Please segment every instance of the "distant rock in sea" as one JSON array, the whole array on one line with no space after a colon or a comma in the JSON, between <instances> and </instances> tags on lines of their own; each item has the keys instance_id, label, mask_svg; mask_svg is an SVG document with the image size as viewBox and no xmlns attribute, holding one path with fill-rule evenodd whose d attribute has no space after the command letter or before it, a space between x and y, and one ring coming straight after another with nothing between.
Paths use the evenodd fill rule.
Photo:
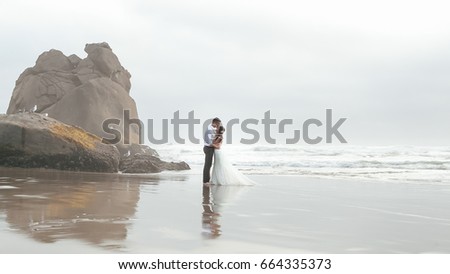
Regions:
<instances>
[{"instance_id":1,"label":"distant rock in sea","mask_svg":"<svg viewBox=\"0 0 450 274\"><path fill-rule=\"evenodd\" d=\"M82 59L75 55L65 56L61 51L53 49L43 53L39 56L34 67L28 68L19 76L8 107L7 114L17 113L31 110L36 107L34 112L45 113L49 116L65 123L78 126L100 137L111 137L102 130L102 122L107 119L112 118L123 120L123 110L130 110L130 118L138 118L136 103L129 94L131 86L131 75L121 64L109 45L104 42L102 43L86 44L85 49L87 57ZM139 133L136 127L131 127L129 139L123 140L127 143L139 143ZM122 124L117 128L123 133Z\"/></svg>"},{"instance_id":2,"label":"distant rock in sea","mask_svg":"<svg viewBox=\"0 0 450 274\"><path fill-rule=\"evenodd\" d=\"M0 165L4 166L30 168L49 168L65 170L117 173L120 159L119 151L115 146L102 143L100 138L78 127L70 126L53 119L40 114L32 113L21 113L9 115L0 115Z\"/></svg>"}]
</instances>

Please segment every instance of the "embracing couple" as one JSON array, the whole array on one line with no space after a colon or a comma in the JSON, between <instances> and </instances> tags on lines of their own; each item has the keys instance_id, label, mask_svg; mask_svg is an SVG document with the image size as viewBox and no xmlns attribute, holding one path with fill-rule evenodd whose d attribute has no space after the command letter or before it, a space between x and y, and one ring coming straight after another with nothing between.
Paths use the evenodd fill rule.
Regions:
<instances>
[{"instance_id":1,"label":"embracing couple","mask_svg":"<svg viewBox=\"0 0 450 274\"><path fill-rule=\"evenodd\" d=\"M203 173L203 183L206 187L210 184L221 185L254 185L254 182L245 176L239 171L226 159L225 155L222 151L221 148L223 141L225 129L222 125L220 119L216 117L211 122L204 134L204 145L203 150L205 155L205 159ZM211 175L211 168L213 165L212 176Z\"/></svg>"}]
</instances>

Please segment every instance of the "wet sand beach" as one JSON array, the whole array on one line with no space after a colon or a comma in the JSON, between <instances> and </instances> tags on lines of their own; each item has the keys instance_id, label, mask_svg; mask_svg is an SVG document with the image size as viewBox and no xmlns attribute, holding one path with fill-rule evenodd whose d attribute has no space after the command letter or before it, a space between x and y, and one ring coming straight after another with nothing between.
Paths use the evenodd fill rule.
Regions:
<instances>
[{"instance_id":1,"label":"wet sand beach","mask_svg":"<svg viewBox=\"0 0 450 274\"><path fill-rule=\"evenodd\" d=\"M0 253L352 253L450 253L450 201L450 186L445 184L421 184L335 179L323 179L284 175L250 175L259 184L251 187L202 187L200 175L187 172L169 172L152 175L133 175L82 173L32 169L0 168Z\"/></svg>"}]
</instances>

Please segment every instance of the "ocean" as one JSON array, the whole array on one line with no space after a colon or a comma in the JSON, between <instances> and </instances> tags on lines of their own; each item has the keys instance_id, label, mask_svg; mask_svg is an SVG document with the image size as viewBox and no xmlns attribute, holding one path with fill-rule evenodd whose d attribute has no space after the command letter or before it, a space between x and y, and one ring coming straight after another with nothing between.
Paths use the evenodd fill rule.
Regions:
<instances>
[{"instance_id":1,"label":"ocean","mask_svg":"<svg viewBox=\"0 0 450 274\"><path fill-rule=\"evenodd\" d=\"M375 180L380 181L391 182L437 184L450 184L450 147L400 146L352 146L348 145L330 146L265 145L224 145L222 148L234 165L245 174L260 175L296 175L312 177ZM202 145L184 145L175 144L156 147L162 159L173 161L185 160L192 168L191 173L201 174L203 162L203 157Z\"/></svg>"},{"instance_id":2,"label":"ocean","mask_svg":"<svg viewBox=\"0 0 450 274\"><path fill-rule=\"evenodd\" d=\"M174 254L249 253L281 254L344 253L446 253L450 253L450 205L448 198L450 191L449 172L450 148L402 147L367 147L345 146L334 147L304 146L245 146L223 145L223 151L232 163L257 184L251 187L235 186L202 186L202 174L203 157L202 146L169 145L155 148L165 160L185 160L193 169L186 171L166 171L156 174L112 174L0 167L0 253L44 253L48 254L71 253L132 253Z\"/></svg>"}]
</instances>

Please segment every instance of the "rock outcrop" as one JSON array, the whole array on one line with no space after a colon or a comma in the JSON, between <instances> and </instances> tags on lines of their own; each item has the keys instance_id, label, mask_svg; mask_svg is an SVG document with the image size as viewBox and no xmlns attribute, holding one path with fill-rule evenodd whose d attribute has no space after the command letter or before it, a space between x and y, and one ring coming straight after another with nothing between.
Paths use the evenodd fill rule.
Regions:
<instances>
[{"instance_id":1,"label":"rock outcrop","mask_svg":"<svg viewBox=\"0 0 450 274\"><path fill-rule=\"evenodd\" d=\"M128 137L123 135L123 116L124 110L129 110L131 120L139 117L134 99L129 95L131 85L130 81L131 75L121 64L107 43L98 43L85 45L86 58L82 59L75 55L65 56L61 51L53 49L42 54L38 58L34 67L28 68L19 76L11 98L7 113L10 114L33 110L34 112L45 113L49 116L65 123L78 126L98 136L107 138L112 137L103 131L102 124L104 120L112 118L122 121L117 128L122 134L122 143L140 143L138 127L132 126Z\"/></svg>"},{"instance_id":2,"label":"rock outcrop","mask_svg":"<svg viewBox=\"0 0 450 274\"><path fill-rule=\"evenodd\" d=\"M121 160L119 168L124 173L156 173L160 172L164 170L189 170L190 168L188 164L184 162L166 162L159 159L158 157L146 154L141 154L137 153L137 154L125 157Z\"/></svg>"},{"instance_id":3,"label":"rock outcrop","mask_svg":"<svg viewBox=\"0 0 450 274\"><path fill-rule=\"evenodd\" d=\"M129 130L124 129L124 119L138 119L136 103L129 94L131 86L131 75L121 64L109 45L105 43L86 44L84 49L88 56L83 59L75 55L66 56L61 51L53 49L42 54L38 58L34 67L28 68L19 76L10 101L6 116L2 116L0 122L0 165L26 167L44 167L60 169L109 172L121 171L129 173L151 173L166 170L179 170L190 169L186 163L168 163L160 160L156 151L142 144L137 125L130 126ZM103 129L103 122L107 119L117 119L120 124L111 124L121 135L119 142L113 142L114 146L101 143L102 138L113 139L113 137ZM41 113L43 116L28 113ZM123 132L130 132L126 136Z\"/></svg>"},{"instance_id":4,"label":"rock outcrop","mask_svg":"<svg viewBox=\"0 0 450 274\"><path fill-rule=\"evenodd\" d=\"M120 156L118 149L115 146L102 143L100 138L78 127L67 125L44 115L33 113L19 113L21 114L0 115L0 165L7 166L29 168L51 168L65 170L100 172L117 172L119 164Z\"/></svg>"}]
</instances>

